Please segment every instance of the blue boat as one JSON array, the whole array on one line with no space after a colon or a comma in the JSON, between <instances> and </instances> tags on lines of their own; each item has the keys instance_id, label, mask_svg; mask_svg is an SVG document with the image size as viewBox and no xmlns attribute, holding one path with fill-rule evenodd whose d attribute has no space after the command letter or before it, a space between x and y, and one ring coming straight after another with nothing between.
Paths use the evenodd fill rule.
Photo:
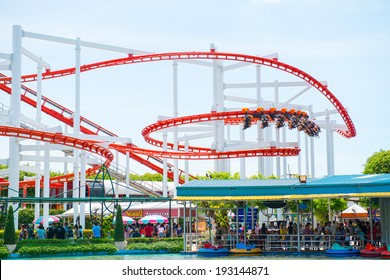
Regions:
<instances>
[{"instance_id":1,"label":"blue boat","mask_svg":"<svg viewBox=\"0 0 390 280\"><path fill-rule=\"evenodd\" d=\"M227 256L229 255L229 250L225 248L202 248L198 249L198 256L207 257Z\"/></svg>"},{"instance_id":2,"label":"blue boat","mask_svg":"<svg viewBox=\"0 0 390 280\"><path fill-rule=\"evenodd\" d=\"M356 256L360 254L360 250L355 249L354 250L352 246L342 246L337 243L333 244L331 249L327 249L326 252L327 255L331 256L340 257L351 256L356 255Z\"/></svg>"}]
</instances>

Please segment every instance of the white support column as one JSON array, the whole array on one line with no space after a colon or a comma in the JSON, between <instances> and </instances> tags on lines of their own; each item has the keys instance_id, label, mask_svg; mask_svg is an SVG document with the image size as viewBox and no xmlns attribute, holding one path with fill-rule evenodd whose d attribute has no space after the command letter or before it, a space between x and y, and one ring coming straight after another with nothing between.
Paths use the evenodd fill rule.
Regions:
<instances>
[{"instance_id":1,"label":"white support column","mask_svg":"<svg viewBox=\"0 0 390 280\"><path fill-rule=\"evenodd\" d=\"M77 38L75 52L76 59L75 72L75 107L73 123L74 133L77 135L75 136L79 135L80 131L80 123L81 91L81 73L80 69L81 63L81 53L80 42L80 38Z\"/></svg>"},{"instance_id":2,"label":"white support column","mask_svg":"<svg viewBox=\"0 0 390 280\"><path fill-rule=\"evenodd\" d=\"M314 138L312 137L310 137L310 153L311 171L311 178L315 178L315 159L314 142ZM312 106L310 106L310 116L313 116L313 113ZM332 175L334 175L333 173Z\"/></svg>"},{"instance_id":3,"label":"white support column","mask_svg":"<svg viewBox=\"0 0 390 280\"><path fill-rule=\"evenodd\" d=\"M230 141L231 139L231 126L232 125L228 124L226 126L226 137L227 141ZM232 161L228 160L226 162L226 171L230 173L231 173L231 162Z\"/></svg>"},{"instance_id":4,"label":"white support column","mask_svg":"<svg viewBox=\"0 0 390 280\"><path fill-rule=\"evenodd\" d=\"M224 77L222 61L218 61L217 66L217 111L219 112L223 112L225 111L224 102L224 90L223 85L224 81ZM224 151L225 148L224 121L218 121L218 133L217 150L220 151ZM218 167L219 165L218 171L226 172L227 160L218 160Z\"/></svg>"},{"instance_id":5,"label":"white support column","mask_svg":"<svg viewBox=\"0 0 390 280\"><path fill-rule=\"evenodd\" d=\"M44 176L43 197L45 198L49 198L50 196L50 156L49 143L44 143ZM49 203L44 201L43 206L43 225L45 229L46 229L48 225L49 209Z\"/></svg>"},{"instance_id":6,"label":"white support column","mask_svg":"<svg viewBox=\"0 0 390 280\"><path fill-rule=\"evenodd\" d=\"M130 180L130 154L127 150L126 152L126 169L125 173L126 187L125 196L128 197L129 197Z\"/></svg>"},{"instance_id":7,"label":"white support column","mask_svg":"<svg viewBox=\"0 0 390 280\"><path fill-rule=\"evenodd\" d=\"M75 110L73 122L74 133L76 137L80 134L80 101L81 89L80 82L81 78L80 65L81 50L80 45L80 38L77 38L76 42L75 55L76 59L75 72ZM73 171L74 175L73 188L73 198L79 198L79 154L80 154L79 150L75 149L74 152L74 158ZM79 215L78 210L78 203L73 202L74 216L74 221L76 221Z\"/></svg>"},{"instance_id":8,"label":"white support column","mask_svg":"<svg viewBox=\"0 0 390 280\"><path fill-rule=\"evenodd\" d=\"M281 176L281 160L280 156L276 156L275 158L276 164L276 175L279 179ZM280 129L275 128L276 147L280 147Z\"/></svg>"},{"instance_id":9,"label":"white support column","mask_svg":"<svg viewBox=\"0 0 390 280\"><path fill-rule=\"evenodd\" d=\"M240 179L246 179L246 162L245 158L240 158ZM240 124L238 127L239 130L240 128L240 141L244 142L245 140L245 131L243 129L243 124Z\"/></svg>"},{"instance_id":10,"label":"white support column","mask_svg":"<svg viewBox=\"0 0 390 280\"><path fill-rule=\"evenodd\" d=\"M262 98L261 95L261 67L260 65L256 65L256 94L257 108L261 107ZM262 128L261 130L260 123L258 121L257 126L257 140L259 147L264 141L264 132ZM258 157L258 173L264 175L265 173L265 168L264 157Z\"/></svg>"},{"instance_id":11,"label":"white support column","mask_svg":"<svg viewBox=\"0 0 390 280\"><path fill-rule=\"evenodd\" d=\"M185 160L185 183L188 183L189 181L189 161L187 160ZM185 152L188 152L189 141L188 140L187 135L185 135Z\"/></svg>"},{"instance_id":12,"label":"white support column","mask_svg":"<svg viewBox=\"0 0 390 280\"><path fill-rule=\"evenodd\" d=\"M41 127L41 113L42 85L42 63L39 63L38 62L37 69L37 87L36 108L36 121L39 127L37 128L40 129ZM41 176L40 174L36 174L35 181L35 197L38 198L40 197L40 186ZM34 218L37 219L40 215L40 203L35 203L34 206ZM41 170L41 165L40 161L36 161L35 166L37 170ZM40 150L36 150L36 156L40 158L41 154ZM40 145L40 141L36 141L36 145ZM41 57L41 62L42 62L42 58Z\"/></svg>"},{"instance_id":13,"label":"white support column","mask_svg":"<svg viewBox=\"0 0 390 280\"><path fill-rule=\"evenodd\" d=\"M167 197L168 196L167 185L168 170L167 169L167 158L163 158L163 197ZM167 133L165 130L163 133L163 151L167 151Z\"/></svg>"},{"instance_id":14,"label":"white support column","mask_svg":"<svg viewBox=\"0 0 390 280\"><path fill-rule=\"evenodd\" d=\"M80 198L84 198L86 197L85 192L86 194L86 153L85 151L81 151L80 171ZM84 229L85 227L85 202L81 202L80 205L80 223Z\"/></svg>"},{"instance_id":15,"label":"white support column","mask_svg":"<svg viewBox=\"0 0 390 280\"><path fill-rule=\"evenodd\" d=\"M325 111L326 117L325 115L326 131L326 141L327 161L327 176L334 175L334 154L333 131L330 124L330 120L329 111L327 110Z\"/></svg>"},{"instance_id":16,"label":"white support column","mask_svg":"<svg viewBox=\"0 0 390 280\"><path fill-rule=\"evenodd\" d=\"M287 157L283 157L282 159L283 167L283 178L287 178ZM282 139L283 143L286 143L286 127L283 127L282 130Z\"/></svg>"},{"instance_id":17,"label":"white support column","mask_svg":"<svg viewBox=\"0 0 390 280\"><path fill-rule=\"evenodd\" d=\"M314 138L312 137L310 137L310 166L311 174L311 178L315 178L315 160L314 156L315 158L314 149Z\"/></svg>"},{"instance_id":18,"label":"white support column","mask_svg":"<svg viewBox=\"0 0 390 280\"><path fill-rule=\"evenodd\" d=\"M298 175L301 175L302 173L302 157L300 152L297 157L298 170L297 168ZM297 136L297 140L298 146L300 149L301 145L301 135L297 128L296 130Z\"/></svg>"},{"instance_id":19,"label":"white support column","mask_svg":"<svg viewBox=\"0 0 390 280\"><path fill-rule=\"evenodd\" d=\"M219 60L213 60L213 103L212 110L215 110L217 112L221 112L225 111L224 104L223 74L223 66ZM223 151L225 142L224 131L224 121L214 121L214 141L211 148L214 148L218 151ZM226 160L214 160L214 171L220 172L222 171L226 171ZM217 49L212 43L209 51L213 52Z\"/></svg>"},{"instance_id":20,"label":"white support column","mask_svg":"<svg viewBox=\"0 0 390 280\"><path fill-rule=\"evenodd\" d=\"M304 137L305 141L305 170L306 168L305 173L306 174L304 175L309 176L310 173L309 168L309 148L308 141L309 143L308 137L305 133Z\"/></svg>"},{"instance_id":21,"label":"white support column","mask_svg":"<svg viewBox=\"0 0 390 280\"><path fill-rule=\"evenodd\" d=\"M12 86L11 88L12 94L10 98L10 124L16 127L20 127L21 109L21 77L22 57L21 59L22 51L22 40L23 32L20 25L15 25L13 28L13 51L11 60L12 74ZM9 137L9 184L8 197L19 197L19 151L20 153L18 138L14 137ZM14 220L15 229L18 229L18 211L15 212ZM17 205L13 205L13 208L16 209Z\"/></svg>"},{"instance_id":22,"label":"white support column","mask_svg":"<svg viewBox=\"0 0 390 280\"><path fill-rule=\"evenodd\" d=\"M63 184L63 197L66 198L68 197L68 183L66 180ZM66 161L65 160L64 165L63 173L66 174L68 173L68 165ZM65 125L64 129L66 135L68 132L68 125ZM69 210L67 209L68 205L67 203L66 203L64 203L64 210ZM65 153L65 158L67 157L67 153Z\"/></svg>"},{"instance_id":23,"label":"white support column","mask_svg":"<svg viewBox=\"0 0 390 280\"><path fill-rule=\"evenodd\" d=\"M274 90L275 100L275 107L278 108L279 106L279 89L278 80L275 80L275 86ZM280 156L276 156L275 160L276 162L276 175L279 179L281 175L281 160ZM275 125L275 133L276 146L279 147L280 147L280 131L278 128L277 130Z\"/></svg>"},{"instance_id":24,"label":"white support column","mask_svg":"<svg viewBox=\"0 0 390 280\"><path fill-rule=\"evenodd\" d=\"M74 175L73 186L72 197L75 198L79 198L79 152L78 150L74 150L74 156L73 171ZM73 201L72 206L74 210L74 214L73 216L75 222L79 216L78 209L79 211L79 206L78 208L79 203L78 202L74 202Z\"/></svg>"},{"instance_id":25,"label":"white support column","mask_svg":"<svg viewBox=\"0 0 390 280\"><path fill-rule=\"evenodd\" d=\"M178 72L177 67L178 69L178 64L175 60L173 63L173 115L175 118L178 117ZM174 191L174 196L176 196L176 188L179 184L179 173L178 175L179 170L178 165L178 161L176 158L174 161L174 188L173 193ZM174 148L174 151L178 151L178 129L175 125L173 135Z\"/></svg>"},{"instance_id":26,"label":"white support column","mask_svg":"<svg viewBox=\"0 0 390 280\"><path fill-rule=\"evenodd\" d=\"M264 176L266 176L267 177L273 175L273 158L271 157L265 157L264 163L265 161L264 171L265 169ZM272 126L266 127L268 128L263 129L265 138L265 142L267 142L269 143L273 141L272 134Z\"/></svg>"}]
</instances>

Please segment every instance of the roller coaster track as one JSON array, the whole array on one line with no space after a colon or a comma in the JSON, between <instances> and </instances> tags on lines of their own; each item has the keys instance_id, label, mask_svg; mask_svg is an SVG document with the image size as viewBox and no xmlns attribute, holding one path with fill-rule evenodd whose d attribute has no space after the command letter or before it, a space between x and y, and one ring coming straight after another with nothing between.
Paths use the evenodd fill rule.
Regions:
<instances>
[{"instance_id":1,"label":"roller coaster track","mask_svg":"<svg viewBox=\"0 0 390 280\"><path fill-rule=\"evenodd\" d=\"M95 141L88 140L84 140L68 136L63 135L60 133L54 133L28 129L22 128L18 128L7 126L0 126L0 136L12 137L35 140L49 143L62 145L79 149L94 153L105 158L104 164L108 169L114 157L110 150L95 143ZM74 174L65 174L67 175L58 176L50 178L50 184L65 182L74 178ZM96 165L86 170L86 174L89 175L94 174L103 165ZM27 181L25 182L21 182L21 186L24 186L23 183L30 186L32 181ZM9 182L2 182L1 185L5 186L9 185Z\"/></svg>"},{"instance_id":2,"label":"roller coaster track","mask_svg":"<svg viewBox=\"0 0 390 280\"><path fill-rule=\"evenodd\" d=\"M356 137L356 130L352 121L346 110L339 100L331 93L329 89L313 77L303 71L275 59L271 59L255 56L230 53L211 52L178 52L140 55L136 56L130 55L126 57L87 64L80 67L81 72L107 67L148 62L172 60L190 60L199 59L236 61L262 65L283 71L302 79L315 88L326 97L337 110L347 126L347 130L336 130L339 134L347 138ZM123 153L129 152L131 158L162 174L163 169L149 161L152 159L162 162L159 158L189 159L214 159L235 158L257 156L290 156L297 155L300 151L297 147L291 148L282 148L272 147L259 149L238 151L218 152L205 148L191 146L187 152L183 150L185 146L179 145L178 151L157 151L140 148L132 144L125 145L115 144L108 146ZM242 112L211 112L213 113L177 118L159 122L145 128L142 133L147 143L162 147L162 141L151 138L149 134L157 130L173 126L204 121L223 120L227 122L236 123L238 119L243 117ZM48 98L42 96L42 111L68 125L73 127L73 112ZM96 135L102 133L109 136L118 136L81 116L80 121L80 129L82 133ZM48 70L42 74L42 79L51 79L75 74L75 67L54 71ZM36 101L26 95L31 93L36 99L36 93L32 90L23 85L24 92L21 97L22 101L36 108ZM1 75L0 80L0 89L11 94L11 89L6 85L12 82L12 78ZM21 79L22 83L37 81L37 74L22 75ZM172 150L173 144L168 142L168 148ZM146 160L138 155L141 154L147 156ZM168 173L168 177L173 179L173 174Z\"/></svg>"},{"instance_id":3,"label":"roller coaster track","mask_svg":"<svg viewBox=\"0 0 390 280\"><path fill-rule=\"evenodd\" d=\"M41 111L53 117L61 122L73 127L73 111L42 95ZM81 116L80 119L80 131L85 134L92 135L104 135L113 137L117 137L118 135L85 118ZM134 160L144 165L161 174L163 173L163 168L158 165L150 161L153 160L162 165L162 160L153 157L147 156L146 159L134 153L130 152L130 157ZM37 104L36 97L37 99L37 93L33 90L23 85L22 86L23 92L21 96L21 100L31 106L36 108ZM9 94L11 94L11 88L10 88L4 84L0 84L0 89ZM181 184L185 182L182 176L185 172L179 168L179 181ZM168 173L168 177L172 180L174 175L172 173ZM6 76L0 73L0 77L4 77ZM195 178L194 176L190 175L190 177ZM132 146L137 147L136 144Z\"/></svg>"},{"instance_id":4,"label":"roller coaster track","mask_svg":"<svg viewBox=\"0 0 390 280\"><path fill-rule=\"evenodd\" d=\"M310 85L314 87L328 99L337 110L344 121L348 129L347 131L341 130L337 130L338 133L347 138L350 138L356 136L356 130L352 121L346 109L337 98L333 95L329 89L316 79L302 70L287 64L277 61L279 60L255 56L231 53L213 52L197 52L181 52L163 53L149 54L136 56L130 55L127 57L87 64L80 67L80 71L83 72L106 67L130 64L169 60L191 60L198 59L215 60L213 59L221 60L236 61L262 65L280 70L295 76L305 81ZM75 74L75 67L54 71L47 71L42 75L43 79L50 79ZM37 80L37 74L21 76L22 82L29 82ZM0 78L0 83L11 83L11 77Z\"/></svg>"}]
</instances>

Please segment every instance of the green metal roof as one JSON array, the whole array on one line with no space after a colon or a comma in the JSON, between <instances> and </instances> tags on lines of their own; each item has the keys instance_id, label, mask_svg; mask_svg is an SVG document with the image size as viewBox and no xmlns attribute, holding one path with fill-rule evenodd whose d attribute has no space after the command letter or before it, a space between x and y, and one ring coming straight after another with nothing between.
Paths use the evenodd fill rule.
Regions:
<instances>
[{"instance_id":1,"label":"green metal roof","mask_svg":"<svg viewBox=\"0 0 390 280\"><path fill-rule=\"evenodd\" d=\"M177 187L177 195L176 200L269 200L292 199L324 198L329 197L390 197L390 174L363 175L343 175L329 176L317 179L308 179L307 183L301 183L296 179L255 180L196 180Z\"/></svg>"}]
</instances>

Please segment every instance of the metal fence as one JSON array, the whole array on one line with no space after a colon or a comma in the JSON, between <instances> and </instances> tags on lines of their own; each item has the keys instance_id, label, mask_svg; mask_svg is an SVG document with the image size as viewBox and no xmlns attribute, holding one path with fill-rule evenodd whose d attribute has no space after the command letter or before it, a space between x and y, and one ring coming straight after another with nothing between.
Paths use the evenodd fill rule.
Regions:
<instances>
[{"instance_id":1,"label":"metal fence","mask_svg":"<svg viewBox=\"0 0 390 280\"><path fill-rule=\"evenodd\" d=\"M298 251L324 251L331 248L334 243L344 246L350 246L355 249L364 249L367 241L364 237L357 235L352 236L346 235L320 235L312 234L292 235L288 234L284 235L276 234L269 234L263 235L259 234L255 235L250 235L246 237L242 234L224 234L220 235L213 235L211 242L215 245L219 245L225 248L232 249L236 247L237 243L244 243L248 245L255 245L255 247L267 252ZM191 233L186 235L186 247L188 251L195 251L203 246L204 242L210 241L210 238L202 234Z\"/></svg>"}]
</instances>

